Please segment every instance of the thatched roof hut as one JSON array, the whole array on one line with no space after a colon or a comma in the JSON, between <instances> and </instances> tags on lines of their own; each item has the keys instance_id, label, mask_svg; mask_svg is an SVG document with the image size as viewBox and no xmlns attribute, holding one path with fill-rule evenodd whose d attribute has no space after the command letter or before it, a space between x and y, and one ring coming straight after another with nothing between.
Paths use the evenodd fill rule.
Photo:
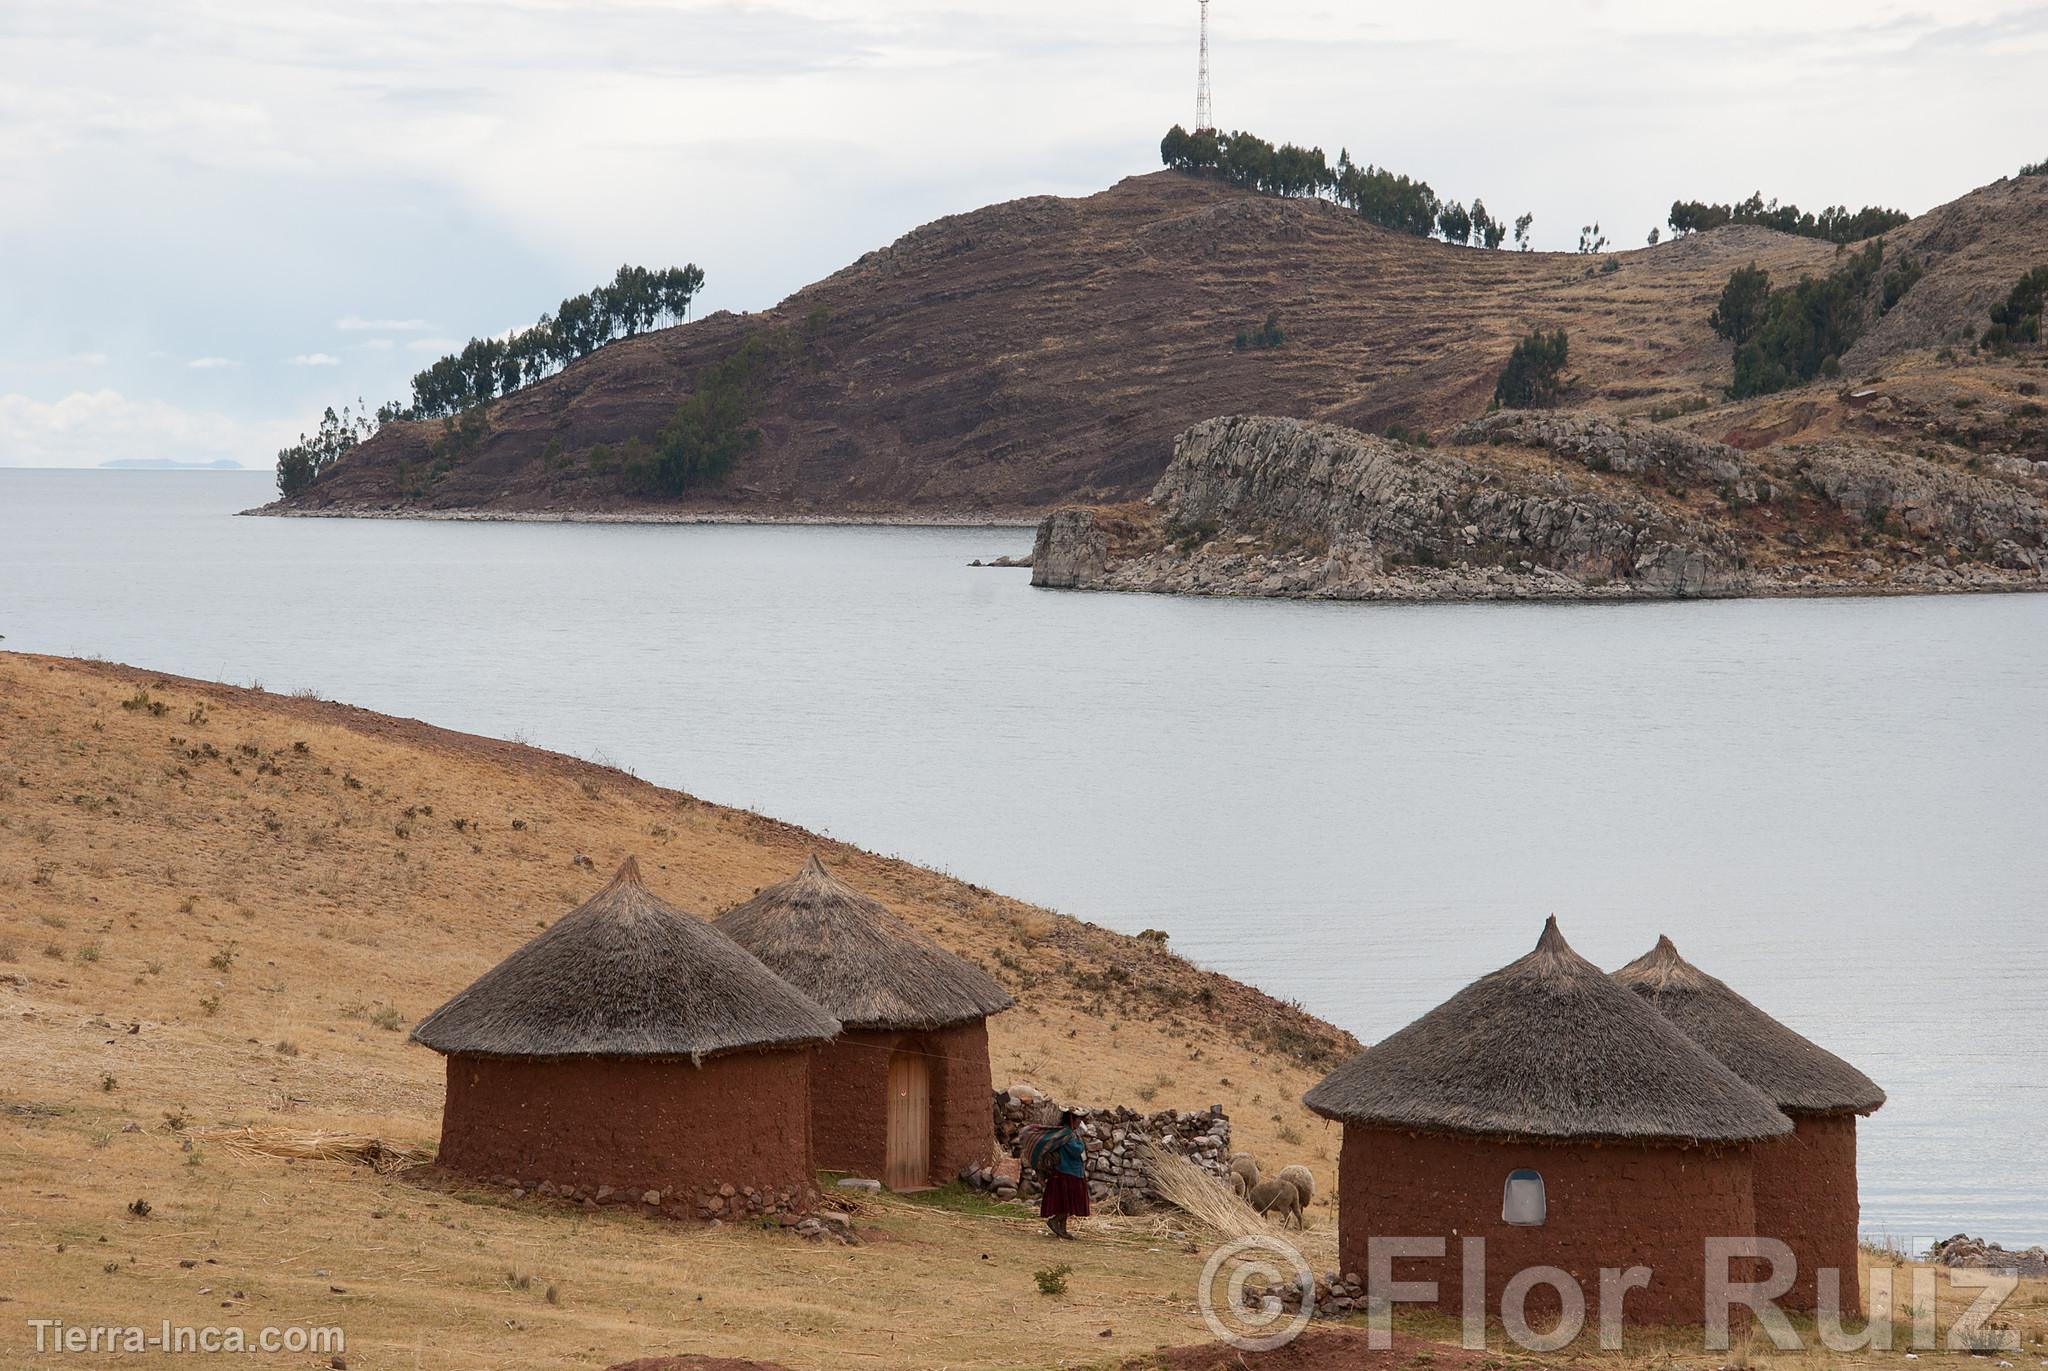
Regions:
<instances>
[{"instance_id":1,"label":"thatched roof hut","mask_svg":"<svg viewBox=\"0 0 2048 1371\"><path fill-rule=\"evenodd\" d=\"M1011 1007L1014 999L986 972L910 927L877 900L834 877L813 854L793 877L770 887L716 918L713 926L838 1018L847 1029L924 1030L975 1020Z\"/></svg>"},{"instance_id":2,"label":"thatched roof hut","mask_svg":"<svg viewBox=\"0 0 2048 1371\"><path fill-rule=\"evenodd\" d=\"M526 1058L704 1058L739 1050L799 1046L831 1039L840 1029L834 1017L708 923L675 910L643 886L636 862L629 858L603 890L511 954L417 1025L411 1038L442 1054Z\"/></svg>"},{"instance_id":3,"label":"thatched roof hut","mask_svg":"<svg viewBox=\"0 0 2048 1371\"><path fill-rule=\"evenodd\" d=\"M1307 1107L1328 1118L1386 1128L1515 1139L1575 1139L1644 1142L1743 1142L1785 1134L1791 1123L1767 1099L1645 1003L1567 945L1553 916L1532 953L1471 984L1437 1008L1339 1067L1305 1096Z\"/></svg>"},{"instance_id":4,"label":"thatched roof hut","mask_svg":"<svg viewBox=\"0 0 2048 1371\"><path fill-rule=\"evenodd\" d=\"M1612 974L1614 980L1642 998L1699 1045L1786 1111L1811 1114L1869 1114L1885 1103L1885 1092L1858 1069L1776 1020L1724 983L1683 959L1669 937L1661 937L1653 950Z\"/></svg>"}]
</instances>

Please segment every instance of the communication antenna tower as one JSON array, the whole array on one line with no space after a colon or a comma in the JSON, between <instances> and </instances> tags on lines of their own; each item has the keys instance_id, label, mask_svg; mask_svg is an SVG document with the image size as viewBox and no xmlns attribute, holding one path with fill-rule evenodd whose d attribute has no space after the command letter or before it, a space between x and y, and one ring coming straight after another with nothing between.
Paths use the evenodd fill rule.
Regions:
<instances>
[{"instance_id":1,"label":"communication antenna tower","mask_svg":"<svg viewBox=\"0 0 2048 1371\"><path fill-rule=\"evenodd\" d=\"M1200 41L1196 98L1195 132L1212 131L1214 126L1212 115L1209 60L1208 17L1210 0L1200 0Z\"/></svg>"}]
</instances>

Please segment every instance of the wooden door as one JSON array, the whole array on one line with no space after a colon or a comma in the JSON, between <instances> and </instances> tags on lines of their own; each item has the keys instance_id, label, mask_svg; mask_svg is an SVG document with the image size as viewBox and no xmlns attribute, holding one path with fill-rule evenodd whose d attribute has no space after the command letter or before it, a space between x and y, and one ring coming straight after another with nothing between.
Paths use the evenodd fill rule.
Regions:
<instances>
[{"instance_id":1,"label":"wooden door","mask_svg":"<svg viewBox=\"0 0 2048 1371\"><path fill-rule=\"evenodd\" d=\"M929 1137L930 1133L929 1111L930 1083L928 1061L922 1055L898 1052L890 1058L888 1076L888 1107L884 1182L893 1191L924 1188L930 1185Z\"/></svg>"}]
</instances>

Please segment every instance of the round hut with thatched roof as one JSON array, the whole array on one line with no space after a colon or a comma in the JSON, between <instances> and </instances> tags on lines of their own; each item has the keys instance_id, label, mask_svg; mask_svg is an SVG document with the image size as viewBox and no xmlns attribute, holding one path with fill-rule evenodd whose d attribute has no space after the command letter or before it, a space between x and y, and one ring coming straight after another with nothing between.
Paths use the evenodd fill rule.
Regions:
<instances>
[{"instance_id":1,"label":"round hut with thatched roof","mask_svg":"<svg viewBox=\"0 0 2048 1371\"><path fill-rule=\"evenodd\" d=\"M517 950L416 1026L411 1037L448 1058L440 1164L465 1173L578 1197L660 1204L671 1212L703 1216L798 1211L815 1201L815 1170L810 1148L809 1049L838 1032L837 1020L703 920L681 913L649 892L630 858L603 890Z\"/></svg>"},{"instance_id":2,"label":"round hut with thatched roof","mask_svg":"<svg viewBox=\"0 0 2048 1371\"><path fill-rule=\"evenodd\" d=\"M1485 1238L1485 1309L1500 1314L1503 1288L1523 1268L1554 1265L1578 1280L1589 1310L1598 1304L1601 1268L1651 1267L1651 1283L1626 1295L1625 1317L1637 1322L1692 1324L1704 1322L1705 1238L1753 1233L1752 1153L1755 1142L1790 1132L1790 1123L1770 1101L1567 945L1552 917L1533 952L1470 985L1429 1013L1337 1068L1304 1097L1309 1109L1345 1124L1339 1166L1339 1249L1346 1270L1367 1271L1372 1237L1443 1238L1445 1258L1402 1261L1397 1278L1437 1280L1440 1308L1462 1310L1462 1239ZM1523 1307L1532 1324L1560 1310L1553 1290L1538 1284Z\"/></svg>"},{"instance_id":3,"label":"round hut with thatched roof","mask_svg":"<svg viewBox=\"0 0 2048 1371\"><path fill-rule=\"evenodd\" d=\"M812 854L796 874L717 917L715 927L842 1021L840 1037L818 1051L812 1069L812 1116L818 1166L881 1179L893 1189L915 1189L949 1179L968 1164L986 1161L994 1148L991 1071L985 1018L1011 1006L1013 998L984 971L909 926L878 901L836 878Z\"/></svg>"},{"instance_id":4,"label":"round hut with thatched roof","mask_svg":"<svg viewBox=\"0 0 2048 1371\"><path fill-rule=\"evenodd\" d=\"M1856 1154L1856 1119L1883 1106L1886 1094L1861 1071L1779 1022L1726 985L1683 959L1669 938L1662 937L1650 952L1614 973L1614 979L1643 998L1690 1038L1775 1103L1794 1123L1792 1134L1756 1148L1754 1162L1755 1234L1787 1243L1799 1265L1793 1287L1777 1302L1788 1308L1811 1310L1818 1308L1820 1270L1838 1271L1839 1310L1846 1314L1861 1313L1857 1239L1860 1216Z\"/></svg>"}]
</instances>

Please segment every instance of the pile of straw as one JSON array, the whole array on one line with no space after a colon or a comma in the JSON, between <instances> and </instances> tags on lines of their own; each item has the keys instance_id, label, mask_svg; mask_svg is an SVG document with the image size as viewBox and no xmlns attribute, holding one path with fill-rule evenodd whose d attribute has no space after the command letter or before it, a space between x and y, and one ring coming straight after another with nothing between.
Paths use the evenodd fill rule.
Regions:
<instances>
[{"instance_id":1,"label":"pile of straw","mask_svg":"<svg viewBox=\"0 0 2048 1371\"><path fill-rule=\"evenodd\" d=\"M1272 1236L1276 1233L1263 1217L1221 1182L1180 1155L1147 1146L1141 1149L1140 1158L1150 1171L1156 1193L1191 1218L1229 1239L1253 1235Z\"/></svg>"},{"instance_id":2,"label":"pile of straw","mask_svg":"<svg viewBox=\"0 0 2048 1371\"><path fill-rule=\"evenodd\" d=\"M397 1173L432 1161L432 1154L423 1148L396 1146L369 1135L336 1131L265 1128L251 1125L239 1128L185 1131L182 1136L238 1154L272 1156L306 1160L339 1161L365 1165L382 1174Z\"/></svg>"}]
</instances>

